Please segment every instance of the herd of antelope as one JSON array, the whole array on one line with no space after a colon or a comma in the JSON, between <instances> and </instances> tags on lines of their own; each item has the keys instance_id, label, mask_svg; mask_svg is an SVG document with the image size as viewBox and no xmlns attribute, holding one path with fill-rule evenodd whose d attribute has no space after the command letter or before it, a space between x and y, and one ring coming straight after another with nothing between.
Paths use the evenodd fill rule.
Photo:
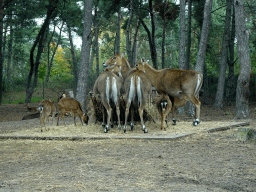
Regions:
<instances>
[{"instance_id":1,"label":"herd of antelope","mask_svg":"<svg viewBox=\"0 0 256 192\"><path fill-rule=\"evenodd\" d=\"M104 131L106 134L109 130L112 108L116 107L116 111L118 118L118 127L121 128L120 119L120 96L124 99L126 104L125 113L125 121L123 131L126 132L127 128L127 120L129 112L131 112L131 129L132 131L134 126L133 119L133 113L135 109L138 109L141 122L142 129L146 134L148 131L145 126L143 118L143 111L146 105L146 99L150 93L152 86L155 87L159 95L160 95L156 101L157 108L161 116L161 129L167 130L165 126L166 117L172 110L173 125L176 125L175 113L177 109L184 106L188 100L194 104L196 113L193 121L193 125L196 126L200 123L200 111L199 90L201 89L203 77L201 73L195 71L189 70L172 69L168 68L157 70L152 67L143 59L132 68L126 58L124 57L125 53L121 53L113 56L105 62L103 64L104 70L95 81L93 91L97 100L101 102L103 106L103 111L104 117L107 113L107 122L105 126L105 119L103 116L103 127L105 127Z\"/></svg>"},{"instance_id":2,"label":"herd of antelope","mask_svg":"<svg viewBox=\"0 0 256 192\"><path fill-rule=\"evenodd\" d=\"M173 125L176 125L175 115L178 108L183 107L188 100L195 105L195 116L193 120L193 125L196 126L200 123L200 111L199 90L201 89L203 77L201 73L190 70L184 70L167 68L159 70L156 69L151 66L143 59L132 68L126 58L124 57L125 53L121 53L113 56L105 62L103 63L104 71L99 75L94 84L93 92L97 101L101 103L103 115L103 121L102 125L105 133L109 132L112 115L112 109L116 107L116 112L118 119L118 128L121 129L120 114L120 101L121 96L125 102L125 120L123 129L124 133L127 131L127 119L130 112L131 117L130 130L133 130L134 125L133 120L134 110L138 110L141 122L141 127L145 134L148 131L145 126L143 118L143 111L145 108L147 100L153 86L155 87L159 95L154 102L161 117L161 130L166 130L165 124L167 115L172 111ZM65 120L64 116L68 111L73 117L75 126L76 125L75 118L76 114L78 115L82 124L84 123L88 124L88 115L83 112L81 103L73 98L67 97L63 93L57 104L57 109L52 100L45 100L40 103L39 107L35 109L27 107L27 109L32 111L35 110L39 111L40 115L41 132L47 118L54 117L58 108L57 126L61 115L65 125ZM105 124L105 115L106 117L107 121Z\"/></svg>"}]
</instances>

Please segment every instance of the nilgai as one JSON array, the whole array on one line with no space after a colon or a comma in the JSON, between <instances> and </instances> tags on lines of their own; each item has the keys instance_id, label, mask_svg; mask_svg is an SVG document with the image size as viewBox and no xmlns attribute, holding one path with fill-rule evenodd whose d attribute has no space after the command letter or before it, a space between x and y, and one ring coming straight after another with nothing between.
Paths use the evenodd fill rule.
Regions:
<instances>
[{"instance_id":1,"label":"nilgai","mask_svg":"<svg viewBox=\"0 0 256 192\"><path fill-rule=\"evenodd\" d=\"M125 131L126 133L127 125L127 120L130 108L131 106L131 130L133 130L133 125L134 127L133 121L134 109L138 109L139 114L141 122L142 129L146 134L148 131L145 126L143 118L143 111L145 108L148 96L149 96L151 89L151 85L149 80L145 74L141 71L135 68L134 68L129 71L125 80L124 87L124 96L126 104L125 115L124 133Z\"/></svg>"},{"instance_id":2,"label":"nilgai","mask_svg":"<svg viewBox=\"0 0 256 192\"><path fill-rule=\"evenodd\" d=\"M96 80L94 84L93 91L95 96L98 101L100 101L103 106L103 127L105 127L104 131L106 134L109 130L110 122L112 113L112 109L115 105L118 119L118 126L119 130L121 128L120 117L120 98L122 90L123 78L122 79L121 74L119 71L118 67L113 67L115 68L108 69L101 73ZM106 127L105 124L105 109L107 112L107 122ZM116 75L116 73L119 73L119 76Z\"/></svg>"},{"instance_id":3,"label":"nilgai","mask_svg":"<svg viewBox=\"0 0 256 192\"><path fill-rule=\"evenodd\" d=\"M203 80L203 75L198 72L190 70L170 69L165 69L159 70L155 69L146 62L142 62L137 64L137 68L145 72L147 76L152 84L156 89L159 94L163 94L175 97L181 100L185 99L191 101L195 105L196 113L193 121L193 125L196 126L200 123L200 107L201 103L199 100L199 91L201 88ZM174 106L175 104L175 98L174 100Z\"/></svg>"},{"instance_id":4,"label":"nilgai","mask_svg":"<svg viewBox=\"0 0 256 192\"><path fill-rule=\"evenodd\" d=\"M40 116L41 132L42 132L43 123L47 131L45 123L47 118L48 118L48 123L49 121L50 116L52 119L52 123L53 121L53 117L55 117L56 110L56 106L55 106L53 101L49 99L50 100L45 100L40 103L38 107L38 111L40 112Z\"/></svg>"},{"instance_id":5,"label":"nilgai","mask_svg":"<svg viewBox=\"0 0 256 192\"><path fill-rule=\"evenodd\" d=\"M80 102L73 98L66 97L61 99L60 100L57 105L59 110L59 113L57 119L57 127L58 125L58 124L60 116L62 116L64 123L64 125L66 125L65 120L65 116L64 118L65 113L70 112L73 117L74 123L76 127L76 120L75 122L76 114L79 116L82 126L84 124L82 123L88 124L89 117L88 117L87 113L83 113L82 106Z\"/></svg>"}]
</instances>

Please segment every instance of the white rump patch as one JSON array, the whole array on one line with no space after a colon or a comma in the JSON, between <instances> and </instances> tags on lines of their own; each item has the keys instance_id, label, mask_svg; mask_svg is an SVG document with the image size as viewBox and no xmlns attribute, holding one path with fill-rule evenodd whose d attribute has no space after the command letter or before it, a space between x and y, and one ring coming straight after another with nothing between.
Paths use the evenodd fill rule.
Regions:
<instances>
[{"instance_id":1,"label":"white rump patch","mask_svg":"<svg viewBox=\"0 0 256 192\"><path fill-rule=\"evenodd\" d=\"M109 77L107 77L106 82L106 98L109 103L109 96L110 84Z\"/></svg>"},{"instance_id":2,"label":"white rump patch","mask_svg":"<svg viewBox=\"0 0 256 192\"><path fill-rule=\"evenodd\" d=\"M132 77L131 80L130 88L129 92L129 96L128 97L130 103L133 99L135 90L134 81L134 77Z\"/></svg>"},{"instance_id":3,"label":"white rump patch","mask_svg":"<svg viewBox=\"0 0 256 192\"><path fill-rule=\"evenodd\" d=\"M139 76L137 79L137 91L139 106L142 100L141 86L141 80Z\"/></svg>"},{"instance_id":4,"label":"white rump patch","mask_svg":"<svg viewBox=\"0 0 256 192\"><path fill-rule=\"evenodd\" d=\"M113 99L115 104L117 103L117 85L115 77L113 77L112 80L112 94L111 95Z\"/></svg>"}]
</instances>

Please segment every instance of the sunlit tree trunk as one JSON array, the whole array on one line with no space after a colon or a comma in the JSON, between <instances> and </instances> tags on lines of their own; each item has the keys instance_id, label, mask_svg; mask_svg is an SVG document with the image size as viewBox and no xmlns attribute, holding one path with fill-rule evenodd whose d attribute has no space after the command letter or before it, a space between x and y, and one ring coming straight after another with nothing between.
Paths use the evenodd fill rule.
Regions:
<instances>
[{"instance_id":1,"label":"sunlit tree trunk","mask_svg":"<svg viewBox=\"0 0 256 192\"><path fill-rule=\"evenodd\" d=\"M128 58L129 63L131 64L133 59L132 56L131 44L130 29L132 19L133 15L133 2L134 1L130 0L129 15L128 22L127 20L126 33L126 50Z\"/></svg>"},{"instance_id":2,"label":"sunlit tree trunk","mask_svg":"<svg viewBox=\"0 0 256 192\"><path fill-rule=\"evenodd\" d=\"M83 26L83 30L82 45L80 61L79 72L78 78L77 91L76 96L77 100L81 102L84 109L86 109L86 104L87 86L88 75L90 63L89 59L90 59L91 37L92 14L92 0L84 0L84 9Z\"/></svg>"},{"instance_id":3,"label":"sunlit tree trunk","mask_svg":"<svg viewBox=\"0 0 256 192\"><path fill-rule=\"evenodd\" d=\"M231 8L232 0L227 0L225 21L224 32L223 37L221 54L220 63L220 71L218 80L218 84L216 96L214 105L215 109L222 109L223 107L224 93L225 81L226 73L226 69L228 54L228 50L230 34L230 28Z\"/></svg>"},{"instance_id":4,"label":"sunlit tree trunk","mask_svg":"<svg viewBox=\"0 0 256 192\"><path fill-rule=\"evenodd\" d=\"M250 92L249 87L250 79L251 67L251 63L249 51L249 36L246 30L245 20L244 5L244 1L242 0L234 0L235 14L235 26L236 30L237 46L237 50L239 58L240 66L240 71L237 83L236 96L236 118L250 118L249 104L249 100Z\"/></svg>"}]
</instances>

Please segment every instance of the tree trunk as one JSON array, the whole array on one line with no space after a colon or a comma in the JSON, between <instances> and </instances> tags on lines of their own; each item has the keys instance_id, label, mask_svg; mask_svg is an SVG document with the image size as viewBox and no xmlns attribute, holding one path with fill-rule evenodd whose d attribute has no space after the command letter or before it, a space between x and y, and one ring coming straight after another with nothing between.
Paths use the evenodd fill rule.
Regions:
<instances>
[{"instance_id":1,"label":"tree trunk","mask_svg":"<svg viewBox=\"0 0 256 192\"><path fill-rule=\"evenodd\" d=\"M80 61L79 71L77 88L77 92L76 96L77 100L81 102L84 109L86 109L86 105L87 85L88 76L89 68L90 51L91 45L91 35L92 15L92 0L84 0L84 4L83 31L82 45Z\"/></svg>"},{"instance_id":2,"label":"tree trunk","mask_svg":"<svg viewBox=\"0 0 256 192\"><path fill-rule=\"evenodd\" d=\"M55 48L54 49L51 59L48 65L47 73L45 82L46 84L47 85L49 81L50 74L53 63L53 60L55 55L58 48L59 42L60 44L61 37L62 29L64 25L64 22L63 22L60 29L60 32L59 36L58 41Z\"/></svg>"},{"instance_id":3,"label":"tree trunk","mask_svg":"<svg viewBox=\"0 0 256 192\"><path fill-rule=\"evenodd\" d=\"M128 58L129 63L132 64L133 59L132 55L131 44L130 31L130 27L133 15L133 1L131 0L130 2L129 13L130 11L129 16L126 28L126 50Z\"/></svg>"},{"instance_id":4,"label":"tree trunk","mask_svg":"<svg viewBox=\"0 0 256 192\"><path fill-rule=\"evenodd\" d=\"M120 44L121 28L121 18L122 20L121 13L121 9L120 5L117 6L119 6L118 10L117 25L116 39L115 46L115 53L113 54L117 54L120 53Z\"/></svg>"},{"instance_id":5,"label":"tree trunk","mask_svg":"<svg viewBox=\"0 0 256 192\"><path fill-rule=\"evenodd\" d=\"M225 24L223 38L222 45L222 49L220 63L220 71L218 81L218 85L217 90L214 107L216 108L214 109L222 109L223 107L224 88L225 86L226 67L228 55L228 50L230 34L230 28L231 8L232 0L227 0L226 3L227 3L226 8Z\"/></svg>"},{"instance_id":6,"label":"tree trunk","mask_svg":"<svg viewBox=\"0 0 256 192\"><path fill-rule=\"evenodd\" d=\"M140 21L138 20L137 20L135 32L133 41L132 56L132 63L130 63L132 67L134 67L137 61L137 54L138 50L137 52L138 46L138 41L137 43L138 39L138 33L140 25Z\"/></svg>"},{"instance_id":7,"label":"tree trunk","mask_svg":"<svg viewBox=\"0 0 256 192\"><path fill-rule=\"evenodd\" d=\"M179 69L183 69L184 70L186 69L185 60L185 49L186 39L185 34L186 36L185 29L186 31L186 26L185 22L186 24L185 12L186 0L180 0L180 38L179 55Z\"/></svg>"},{"instance_id":8,"label":"tree trunk","mask_svg":"<svg viewBox=\"0 0 256 192\"><path fill-rule=\"evenodd\" d=\"M212 8L212 0L206 0L205 2L204 11L204 15L203 24L201 32L201 36L200 41L198 53L196 64L195 71L197 71L203 74L203 70L204 66L205 58L207 43L210 27L211 12Z\"/></svg>"},{"instance_id":9,"label":"tree trunk","mask_svg":"<svg viewBox=\"0 0 256 192\"><path fill-rule=\"evenodd\" d=\"M70 44L70 48L72 59L73 66L74 80L74 89L78 88L75 86L77 86L78 78L77 60L75 54L74 48L73 39L71 31L71 27L67 24L67 28L69 37Z\"/></svg>"},{"instance_id":10,"label":"tree trunk","mask_svg":"<svg viewBox=\"0 0 256 192\"><path fill-rule=\"evenodd\" d=\"M191 8L192 8L191 4L191 0L188 0L188 17L187 32L187 40L186 55L186 61L185 59L186 66L186 70L189 70L190 66L190 57L191 41L191 20L192 16L191 11L192 13Z\"/></svg>"},{"instance_id":11,"label":"tree trunk","mask_svg":"<svg viewBox=\"0 0 256 192\"><path fill-rule=\"evenodd\" d=\"M7 81L6 83L9 89L11 86L10 84L11 80L11 76L12 78L10 67L11 69L12 59L12 52L13 36L13 25L11 21L10 23L10 38L8 43L8 47L7 62L7 72L6 70L7 75L8 79L7 77ZM12 20L12 15L10 15L10 20Z\"/></svg>"},{"instance_id":12,"label":"tree trunk","mask_svg":"<svg viewBox=\"0 0 256 192\"><path fill-rule=\"evenodd\" d=\"M99 1L97 1L97 5L95 7L94 25L95 25L94 29L95 35L95 46L96 62L96 75L99 76L99 51L98 36L99 29L98 26L98 6L97 8Z\"/></svg>"},{"instance_id":13,"label":"tree trunk","mask_svg":"<svg viewBox=\"0 0 256 192\"><path fill-rule=\"evenodd\" d=\"M249 100L250 92L249 87L250 79L251 67L251 63L249 51L249 36L246 30L245 19L244 7L244 3L243 0L234 0L235 14L235 20L237 44L237 50L239 58L240 64L240 71L237 83L236 96L236 118L250 118L249 104Z\"/></svg>"},{"instance_id":14,"label":"tree trunk","mask_svg":"<svg viewBox=\"0 0 256 192\"><path fill-rule=\"evenodd\" d=\"M234 73L234 66L235 62L236 62L234 58L235 58L234 48L235 32L235 16L234 5L233 7L232 23L231 34L230 32L229 49L229 56L230 54L228 61L228 69L229 69L228 73L228 77L226 85L226 98L229 106L230 104L231 106L231 102L234 101L235 95L235 89L236 79Z\"/></svg>"},{"instance_id":15,"label":"tree trunk","mask_svg":"<svg viewBox=\"0 0 256 192\"><path fill-rule=\"evenodd\" d=\"M140 15L139 11L138 13L137 13L139 17L139 19L147 33L148 36L150 49L152 62L153 63L153 67L157 69L158 68L157 63L157 54L155 42L155 24L153 11L152 0L149 0L149 8L151 20L151 24L152 32L150 32L150 31Z\"/></svg>"},{"instance_id":16,"label":"tree trunk","mask_svg":"<svg viewBox=\"0 0 256 192\"><path fill-rule=\"evenodd\" d=\"M165 42L166 32L167 20L165 14L166 14L167 6L167 0L165 0L164 3L164 11L163 24L162 43L162 69L165 68Z\"/></svg>"},{"instance_id":17,"label":"tree trunk","mask_svg":"<svg viewBox=\"0 0 256 192\"><path fill-rule=\"evenodd\" d=\"M0 106L2 102L2 89L3 89L2 85L3 69L3 50L2 52L3 48L3 26L4 10L4 0L0 0Z\"/></svg>"},{"instance_id":18,"label":"tree trunk","mask_svg":"<svg viewBox=\"0 0 256 192\"><path fill-rule=\"evenodd\" d=\"M30 54L30 70L27 81L26 94L25 103L29 103L31 101L32 95L37 84L38 78L38 71L39 63L43 49L43 42L46 30L49 25L50 21L55 10L57 8L58 0L54 0L56 1L49 1L49 4L46 17L42 26L34 43L31 49ZM38 43L38 49L36 59L35 63L34 61L34 52L36 48L36 47ZM31 87L31 83L32 77L34 74L34 81Z\"/></svg>"}]
</instances>

